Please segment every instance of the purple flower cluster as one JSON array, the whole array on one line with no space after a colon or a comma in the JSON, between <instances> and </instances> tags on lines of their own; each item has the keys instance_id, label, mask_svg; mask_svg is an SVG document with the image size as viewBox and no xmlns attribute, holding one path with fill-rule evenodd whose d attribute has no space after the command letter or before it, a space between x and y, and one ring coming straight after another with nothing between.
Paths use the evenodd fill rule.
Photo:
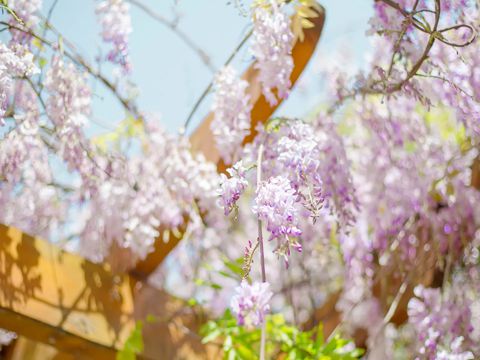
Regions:
<instances>
[{"instance_id":1,"label":"purple flower cluster","mask_svg":"<svg viewBox=\"0 0 480 360\"><path fill-rule=\"evenodd\" d=\"M460 337L455 338L451 344L449 349L444 349L439 351L436 355L436 360L471 360L475 359L474 354L470 351L464 351L462 348L462 344L464 340L463 336L458 336Z\"/></svg>"},{"instance_id":2,"label":"purple flower cluster","mask_svg":"<svg viewBox=\"0 0 480 360\"><path fill-rule=\"evenodd\" d=\"M341 225L345 226L353 223L358 209L358 205L350 171L350 163L346 155L345 146L333 123L326 118L321 118L316 128L309 124L299 121L290 121L283 125L277 132L266 134L263 140L267 143L264 166L266 173L272 176L285 175L290 181L291 185L299 194L298 200L302 202L305 208L309 210L308 216L316 218L320 208L327 206L331 212L336 214Z\"/></svg>"},{"instance_id":3,"label":"purple flower cluster","mask_svg":"<svg viewBox=\"0 0 480 360\"><path fill-rule=\"evenodd\" d=\"M214 136L217 147L225 163L230 164L235 161L237 161L242 142L245 137L250 131L250 113L252 106L250 103L250 98L246 93L248 82L238 78L235 70L232 66L227 66L218 73L215 79L215 84L216 90L213 101L212 110L214 113L214 118L210 127Z\"/></svg>"},{"instance_id":4,"label":"purple flower cluster","mask_svg":"<svg viewBox=\"0 0 480 360\"><path fill-rule=\"evenodd\" d=\"M184 222L184 215L190 219L187 231L194 238L202 235L202 229L206 226L222 228L223 217L216 205L217 198L216 193L220 180L214 165L206 162L203 157L192 155L187 142L168 133L153 123L147 123L148 136L143 145L143 157L122 158L109 164L110 176L98 182L98 191L92 194L89 205L87 221L81 236L81 252L92 260L101 261L108 253L111 244L115 242L122 247L130 249L134 257L142 259L152 250L156 238L161 235L158 229L175 229ZM204 217L200 219L200 211Z\"/></svg>"},{"instance_id":5,"label":"purple flower cluster","mask_svg":"<svg viewBox=\"0 0 480 360\"><path fill-rule=\"evenodd\" d=\"M98 176L99 180L105 178L99 173L103 173L98 165L92 159L92 147L83 133L83 129L87 122L90 114L91 92L87 82L86 74L78 71L72 63L66 63L60 55L53 55L51 65L46 74L45 81L45 87L49 94L46 105L47 113L55 128L55 135L58 140L58 148L56 149L68 166L69 170L74 170L79 172L86 188L90 187L89 180Z\"/></svg>"},{"instance_id":6,"label":"purple flower cluster","mask_svg":"<svg viewBox=\"0 0 480 360\"><path fill-rule=\"evenodd\" d=\"M126 74L131 71L131 66L129 57L128 42L129 35L132 31L131 19L129 11L129 4L122 0L102 0L97 4L96 11L102 29L101 33L104 41L112 44L113 47L107 55L107 59L111 62L120 65Z\"/></svg>"},{"instance_id":7,"label":"purple flower cluster","mask_svg":"<svg viewBox=\"0 0 480 360\"><path fill-rule=\"evenodd\" d=\"M224 210L224 214L227 215L235 208L236 204L240 197L243 193L248 185L248 182L245 177L246 170L243 165L241 161L236 163L233 168L226 169L230 177L228 178L223 174L221 174L221 183L220 188L218 191L220 198L219 204Z\"/></svg>"},{"instance_id":8,"label":"purple flower cluster","mask_svg":"<svg viewBox=\"0 0 480 360\"><path fill-rule=\"evenodd\" d=\"M87 117L90 113L91 92L87 84L86 74L79 72L72 63L65 63L61 56L54 55L52 59L51 66L48 71L45 80L45 86L50 94L47 105L49 115L60 134L65 135L75 132L82 128L87 123Z\"/></svg>"},{"instance_id":9,"label":"purple flower cluster","mask_svg":"<svg viewBox=\"0 0 480 360\"><path fill-rule=\"evenodd\" d=\"M37 67L33 64L33 54L28 51L25 47L15 44L8 46L0 42L0 126L4 125L4 117L6 109L8 105L8 100L9 92L12 87L14 77L31 76L39 71Z\"/></svg>"},{"instance_id":10,"label":"purple flower cluster","mask_svg":"<svg viewBox=\"0 0 480 360\"><path fill-rule=\"evenodd\" d=\"M254 282L251 286L247 281L243 280L240 286L235 289L236 293L231 300L230 306L237 319L239 325L250 327L251 326L258 327L264 323L265 317L270 310L269 302L273 294L269 289L271 284L267 283Z\"/></svg>"},{"instance_id":11,"label":"purple flower cluster","mask_svg":"<svg viewBox=\"0 0 480 360\"><path fill-rule=\"evenodd\" d=\"M294 239L300 236L302 232L299 228L300 205L298 201L298 196L295 190L291 185L289 180L285 177L281 176L277 176L268 179L258 185L255 200L255 204L251 209L266 225L267 231L270 231L270 240L275 239L279 239L279 245L276 251L280 255L287 261L287 257L290 253L290 245L301 252L301 245Z\"/></svg>"},{"instance_id":12,"label":"purple flower cluster","mask_svg":"<svg viewBox=\"0 0 480 360\"><path fill-rule=\"evenodd\" d=\"M251 51L256 61L255 67L259 70L259 74L262 85L262 90L267 100L273 107L277 102L277 97L284 98L288 96L291 84L290 76L294 66L293 59L291 55L293 46L293 34L290 27L290 18L283 10L282 6L275 1L269 1L268 6L261 5L255 8L253 15L254 21L253 43L251 47ZM276 96L273 90L276 89Z\"/></svg>"},{"instance_id":13,"label":"purple flower cluster","mask_svg":"<svg viewBox=\"0 0 480 360\"><path fill-rule=\"evenodd\" d=\"M17 338L17 334L8 330L0 329L0 346L5 346L10 344L13 340Z\"/></svg>"},{"instance_id":14,"label":"purple flower cluster","mask_svg":"<svg viewBox=\"0 0 480 360\"><path fill-rule=\"evenodd\" d=\"M18 17L24 23L21 23L15 19L10 20L11 24L21 28L25 27L29 30L34 29L38 24L40 19L37 13L41 8L42 4L42 0L9 0L8 5L15 13ZM28 32L23 31L12 28L10 32L12 36L12 43L23 44L27 45L32 37Z\"/></svg>"},{"instance_id":15,"label":"purple flower cluster","mask_svg":"<svg viewBox=\"0 0 480 360\"><path fill-rule=\"evenodd\" d=\"M5 136L0 143L0 173L3 179L9 182L13 182L20 181L24 172L28 170L32 171L38 177L47 181L51 181L50 172L45 170L44 166L47 161L48 156L46 147L40 139L38 133L38 126L36 120L38 119L25 116L17 115L16 119L22 122Z\"/></svg>"},{"instance_id":16,"label":"purple flower cluster","mask_svg":"<svg viewBox=\"0 0 480 360\"><path fill-rule=\"evenodd\" d=\"M418 351L422 358L431 359L438 359L441 353L444 359L445 355L449 352L466 355L473 355L467 347L473 343L466 339L473 330L472 317L468 295L465 287L456 285L456 287L447 290L442 294L440 289L432 289L421 286L417 286L414 291L416 297L411 299L408 305L408 309L409 321L413 326L418 337L419 346ZM465 359L473 359L473 357L465 357ZM453 356L450 358L462 358Z\"/></svg>"}]
</instances>

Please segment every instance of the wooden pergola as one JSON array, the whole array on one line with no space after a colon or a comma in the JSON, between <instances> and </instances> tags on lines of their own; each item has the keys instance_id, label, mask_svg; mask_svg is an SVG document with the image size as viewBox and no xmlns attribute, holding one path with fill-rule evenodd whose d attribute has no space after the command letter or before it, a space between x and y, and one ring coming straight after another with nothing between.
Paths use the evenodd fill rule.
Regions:
<instances>
[{"instance_id":1,"label":"wooden pergola","mask_svg":"<svg viewBox=\"0 0 480 360\"><path fill-rule=\"evenodd\" d=\"M198 337L192 335L205 320L200 310L197 314L181 311L187 306L186 302L148 284L146 280L181 240L181 236L173 238L167 243L157 238L154 251L127 273L115 273L109 263L95 264L75 254L66 252L48 241L23 233L16 228L0 225L0 327L18 333L18 339L1 351L6 359L114 359L117 352L135 327L136 320L143 320L150 315L156 316L157 321L145 324L143 331L145 347L142 357L146 359L193 359L216 358L218 348L203 345ZM292 85L296 82L314 52L322 31L326 14L322 10L317 17L310 19L315 26L304 31L304 40L297 38L293 49L294 69L291 77ZM253 105L251 116L251 134L244 140L244 144L252 141L257 123L266 121L275 111L263 97L257 71L252 64L242 76L249 82L249 92ZM218 164L218 171L224 171L227 165L221 162L210 129L213 114L209 114L191 136L192 149L205 155L208 160Z\"/></svg>"}]
</instances>

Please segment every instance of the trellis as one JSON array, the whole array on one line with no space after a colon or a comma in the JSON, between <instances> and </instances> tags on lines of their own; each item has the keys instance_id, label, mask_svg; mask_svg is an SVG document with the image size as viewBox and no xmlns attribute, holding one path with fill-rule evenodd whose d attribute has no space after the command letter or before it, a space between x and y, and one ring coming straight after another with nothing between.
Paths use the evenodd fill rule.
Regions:
<instances>
[{"instance_id":1,"label":"trellis","mask_svg":"<svg viewBox=\"0 0 480 360\"><path fill-rule=\"evenodd\" d=\"M0 327L16 332L20 337L2 351L7 359L113 359L134 328L137 319L145 320L149 314L155 316L157 321L145 325L143 333L145 348L142 356L147 359L200 358L216 358L218 347L203 345L194 332L205 319L201 311L192 314L181 311L188 305L183 301L149 285L146 280L182 239L173 235L167 243L157 238L154 251L127 273L115 273L109 263L95 264L75 254L66 252L48 241L23 233L16 228L0 225ZM322 11L318 17L310 19L314 26L304 30L304 39L296 38L292 54L295 66L291 76L292 85L296 82L314 52L322 31L326 12ZM248 91L253 105L251 116L251 134L244 139L244 144L253 141L256 125L267 120L279 105L271 107L262 95L258 72L252 64L242 76L250 83ZM210 130L213 114L209 114L191 136L192 151L203 153L208 160L217 164L218 171L223 172L227 165L221 161Z\"/></svg>"}]
</instances>

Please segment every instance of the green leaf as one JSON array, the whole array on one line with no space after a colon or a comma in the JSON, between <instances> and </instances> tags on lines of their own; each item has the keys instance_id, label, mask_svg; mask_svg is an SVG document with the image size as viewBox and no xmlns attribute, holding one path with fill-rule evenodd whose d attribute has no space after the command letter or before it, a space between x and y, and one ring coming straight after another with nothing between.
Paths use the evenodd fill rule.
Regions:
<instances>
[{"instance_id":1,"label":"green leaf","mask_svg":"<svg viewBox=\"0 0 480 360\"><path fill-rule=\"evenodd\" d=\"M118 360L132 360L136 359L136 355L137 355L143 352L144 346L142 334L143 325L143 321L138 320L134 329L127 339L122 350L117 353L116 358Z\"/></svg>"},{"instance_id":2,"label":"green leaf","mask_svg":"<svg viewBox=\"0 0 480 360\"><path fill-rule=\"evenodd\" d=\"M317 331L315 343L318 346L320 346L324 344L323 326L323 323L319 323L317 327Z\"/></svg>"},{"instance_id":3,"label":"green leaf","mask_svg":"<svg viewBox=\"0 0 480 360\"><path fill-rule=\"evenodd\" d=\"M219 329L215 329L203 338L202 339L202 343L205 344L210 342L214 340L220 336L221 334L222 336L222 331Z\"/></svg>"},{"instance_id":4,"label":"green leaf","mask_svg":"<svg viewBox=\"0 0 480 360\"><path fill-rule=\"evenodd\" d=\"M45 66L48 62L46 58L42 57L40 57L38 63L39 61L39 66L41 69L45 67Z\"/></svg>"},{"instance_id":5,"label":"green leaf","mask_svg":"<svg viewBox=\"0 0 480 360\"><path fill-rule=\"evenodd\" d=\"M308 360L324 359L329 360L356 360L364 353L361 349L346 350L345 346L351 342L336 335L328 344L324 344L322 324L314 331L303 331L292 325L287 324L282 314L274 314L267 317L266 330L266 354L269 359L274 353L276 357L295 360L299 359ZM227 309L221 317L204 325L201 330L204 337L202 342L207 343L214 340L221 341L225 359L258 359L258 353L260 344L261 330L257 328L246 328L238 325L231 312Z\"/></svg>"},{"instance_id":6,"label":"green leaf","mask_svg":"<svg viewBox=\"0 0 480 360\"><path fill-rule=\"evenodd\" d=\"M236 280L238 280L238 276L233 275L224 271L218 271L219 275L229 278Z\"/></svg>"},{"instance_id":7,"label":"green leaf","mask_svg":"<svg viewBox=\"0 0 480 360\"><path fill-rule=\"evenodd\" d=\"M194 307L192 306L198 305L198 301L194 298L189 298L187 302L189 306Z\"/></svg>"},{"instance_id":8,"label":"green leaf","mask_svg":"<svg viewBox=\"0 0 480 360\"><path fill-rule=\"evenodd\" d=\"M265 124L265 128L268 133L273 133L279 131L282 126L288 121L286 118L282 118L278 117L279 118L272 118L268 120Z\"/></svg>"},{"instance_id":9,"label":"green leaf","mask_svg":"<svg viewBox=\"0 0 480 360\"><path fill-rule=\"evenodd\" d=\"M146 322L152 324L150 323L155 323L159 320L158 319L155 315L149 314L146 318Z\"/></svg>"},{"instance_id":10,"label":"green leaf","mask_svg":"<svg viewBox=\"0 0 480 360\"><path fill-rule=\"evenodd\" d=\"M243 266L242 268L243 262L243 258L239 258L234 261L231 261L227 259L224 260L224 264L232 273L237 275L240 276L240 279L243 275Z\"/></svg>"},{"instance_id":11,"label":"green leaf","mask_svg":"<svg viewBox=\"0 0 480 360\"><path fill-rule=\"evenodd\" d=\"M407 153L413 153L415 152L417 148L417 144L413 141L406 141L404 144L404 148Z\"/></svg>"}]
</instances>

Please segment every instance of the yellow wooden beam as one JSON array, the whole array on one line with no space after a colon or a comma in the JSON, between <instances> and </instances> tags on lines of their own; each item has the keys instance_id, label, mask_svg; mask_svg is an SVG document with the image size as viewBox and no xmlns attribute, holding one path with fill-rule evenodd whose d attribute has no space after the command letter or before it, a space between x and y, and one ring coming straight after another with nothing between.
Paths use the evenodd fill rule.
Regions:
<instances>
[{"instance_id":1,"label":"yellow wooden beam","mask_svg":"<svg viewBox=\"0 0 480 360\"><path fill-rule=\"evenodd\" d=\"M48 360L52 359L59 360L76 360L76 355L59 351L58 349L50 345L34 341L22 336L20 336L10 347L9 345L9 350L4 360Z\"/></svg>"},{"instance_id":2,"label":"yellow wooden beam","mask_svg":"<svg viewBox=\"0 0 480 360\"><path fill-rule=\"evenodd\" d=\"M124 341L134 327L133 310L133 302L128 277L111 274L107 265L94 264L76 255L65 252L52 244L38 238L32 237L12 227L0 225L0 326L24 335L30 338L70 351L85 354L100 354L106 358L114 356L115 351Z\"/></svg>"},{"instance_id":3,"label":"yellow wooden beam","mask_svg":"<svg viewBox=\"0 0 480 360\"><path fill-rule=\"evenodd\" d=\"M196 332L205 319L200 309L193 310L186 302L127 275L117 275L112 273L107 265L91 263L77 255L69 253L46 241L26 234L15 228L0 225L0 328L5 328L31 340L49 345L59 350L53 358L73 356L77 359L114 359L117 351L123 347L125 341L132 331L137 320L143 320L145 324L143 336L145 343L144 359L174 358L208 359L212 349L203 346ZM23 345L14 354L34 347L43 354L51 354L49 348L38 346L22 340ZM149 323L144 321L151 315L157 320Z\"/></svg>"}]
</instances>

